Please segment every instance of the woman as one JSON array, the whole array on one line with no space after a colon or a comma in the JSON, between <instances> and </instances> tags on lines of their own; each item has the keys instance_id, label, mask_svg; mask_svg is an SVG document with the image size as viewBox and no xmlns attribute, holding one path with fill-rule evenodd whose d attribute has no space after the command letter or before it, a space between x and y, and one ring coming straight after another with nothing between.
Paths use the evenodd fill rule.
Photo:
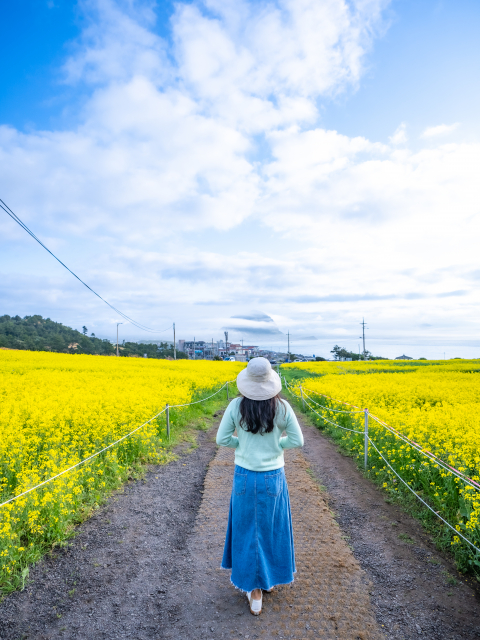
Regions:
<instances>
[{"instance_id":1,"label":"woman","mask_svg":"<svg viewBox=\"0 0 480 640\"><path fill-rule=\"evenodd\" d=\"M235 469L222 568L232 570L231 581L234 586L247 593L251 614L260 615L262 608L262 590L271 591L275 585L292 583L295 570L294 546L289 496L284 471L284 449L303 446L303 436L294 412L288 403L280 398L281 380L266 358L253 358L237 377L237 387L243 397L234 399L227 408L220 424L216 440L218 445L235 448ZM287 435L280 437L284 429ZM232 434L236 429L237 437Z\"/></svg>"}]
</instances>

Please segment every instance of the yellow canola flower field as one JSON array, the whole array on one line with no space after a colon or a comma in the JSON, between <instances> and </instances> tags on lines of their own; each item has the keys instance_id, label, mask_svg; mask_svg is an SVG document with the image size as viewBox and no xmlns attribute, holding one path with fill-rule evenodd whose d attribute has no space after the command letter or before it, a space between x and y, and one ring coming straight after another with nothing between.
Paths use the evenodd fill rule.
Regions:
<instances>
[{"instance_id":1,"label":"yellow canola flower field","mask_svg":"<svg viewBox=\"0 0 480 640\"><path fill-rule=\"evenodd\" d=\"M85 459L128 433L163 409L167 405L184 404L215 391L228 380L232 380L245 365L237 362L175 361L0 350L0 504ZM94 459L48 484L0 508L0 588L6 591L18 587L27 575L29 563L37 559L45 549L63 540L87 511L97 507L103 496L127 478L137 462L160 462L168 456L162 441L165 437L165 413L131 436ZM171 411L172 431L177 421L187 420L189 408ZM227 398L224 391L217 398Z\"/></svg>"},{"instance_id":2,"label":"yellow canola flower field","mask_svg":"<svg viewBox=\"0 0 480 640\"><path fill-rule=\"evenodd\" d=\"M345 402L370 412L401 433L480 484L480 360L459 360L445 361L424 361L324 362L291 364L284 367L304 370L306 378L301 381L302 386L316 401L330 407L346 409L340 402ZM480 548L480 492L466 484L453 474L440 468L371 418L369 422L369 434L375 444L398 473L438 511L460 532ZM474 551L445 528L445 540L460 548L455 551L460 568L473 567L480 574L480 553ZM402 491L401 484L371 446L369 456L371 470L383 482L384 488L391 492ZM363 430L363 413L351 417L314 407L323 415L334 422ZM360 458L363 454L364 437L337 429L337 437ZM329 425L318 418L319 425Z\"/></svg>"}]
</instances>

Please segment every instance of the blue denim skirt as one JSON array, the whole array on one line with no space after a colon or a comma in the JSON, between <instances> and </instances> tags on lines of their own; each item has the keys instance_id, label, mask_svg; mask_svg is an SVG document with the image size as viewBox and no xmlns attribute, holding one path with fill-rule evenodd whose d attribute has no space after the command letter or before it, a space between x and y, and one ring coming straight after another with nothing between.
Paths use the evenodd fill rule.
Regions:
<instances>
[{"instance_id":1,"label":"blue denim skirt","mask_svg":"<svg viewBox=\"0 0 480 640\"><path fill-rule=\"evenodd\" d=\"M234 586L243 591L251 591L257 588L267 590L277 585L292 583L296 571L291 513L288 489L283 467L274 471L258 472L248 470L236 465L234 475L227 530L222 565L222 569L232 569L231 581Z\"/></svg>"}]
</instances>

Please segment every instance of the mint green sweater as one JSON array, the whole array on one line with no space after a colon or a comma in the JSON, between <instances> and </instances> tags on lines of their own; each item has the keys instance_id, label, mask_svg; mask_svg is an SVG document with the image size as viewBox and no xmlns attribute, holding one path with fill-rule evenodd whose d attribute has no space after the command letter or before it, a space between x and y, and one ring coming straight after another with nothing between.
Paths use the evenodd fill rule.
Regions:
<instances>
[{"instance_id":1,"label":"mint green sweater","mask_svg":"<svg viewBox=\"0 0 480 640\"><path fill-rule=\"evenodd\" d=\"M235 398L228 406L224 414L217 433L216 441L218 445L235 448L235 464L252 471L270 471L284 467L284 449L294 448L303 446L304 441L302 432L292 408L287 401L282 400L283 406L279 406L274 421L274 428L272 432L261 435L248 432L240 426L240 406L241 398ZM283 430L287 435L281 438ZM237 437L232 434L236 429Z\"/></svg>"}]
</instances>

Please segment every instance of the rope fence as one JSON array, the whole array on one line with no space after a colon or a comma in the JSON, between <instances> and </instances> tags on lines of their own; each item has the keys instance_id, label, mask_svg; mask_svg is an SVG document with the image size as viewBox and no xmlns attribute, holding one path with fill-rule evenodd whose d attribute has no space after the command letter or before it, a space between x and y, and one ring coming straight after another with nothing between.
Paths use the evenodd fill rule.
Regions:
<instances>
[{"instance_id":1,"label":"rope fence","mask_svg":"<svg viewBox=\"0 0 480 640\"><path fill-rule=\"evenodd\" d=\"M476 490L480 492L480 484L440 458L403 434L383 421L375 415L369 412L369 416L395 436L401 439L419 453L438 466L451 473ZM302 396L299 396L290 390L293 388L284 377L284 384L288 391L298 398L305 396L312 402L318 406L324 408L328 411L338 412L347 414L364 413L366 409L360 409L354 405L330 397L308 389L307 390L327 398L335 402L351 406L356 407L358 411L341 411L318 403L305 393L305 389L300 385ZM337 423L333 423L327 420L336 427L346 429ZM316 412L322 419L326 420L326 418Z\"/></svg>"},{"instance_id":2,"label":"rope fence","mask_svg":"<svg viewBox=\"0 0 480 640\"><path fill-rule=\"evenodd\" d=\"M306 401L306 405L317 415L322 419L334 426L346 431L349 431L355 433L362 434L363 432L364 431L353 429L349 429L331 421L320 414L307 402Z\"/></svg>"},{"instance_id":3,"label":"rope fence","mask_svg":"<svg viewBox=\"0 0 480 640\"><path fill-rule=\"evenodd\" d=\"M167 404L162 410L127 434L81 461L50 478L11 498L0 504L0 508L19 499L24 496L62 476L82 465L86 463L125 440L158 417L164 413L167 413L167 437L170 438L169 410L173 408L178 408L198 404L206 401L217 395L226 387L227 391L227 400L229 400L229 393L228 384L235 382L234 379L226 382L213 394L200 400L189 403L174 405Z\"/></svg>"},{"instance_id":4,"label":"rope fence","mask_svg":"<svg viewBox=\"0 0 480 640\"><path fill-rule=\"evenodd\" d=\"M421 454L445 470L450 472L478 491L480 491L480 484L467 476L460 471L437 456L403 434L390 425L389 425L373 414L369 413L371 417L397 437L402 439L405 443L417 450ZM356 411L342 411L345 413L360 413L364 411L355 405L348 403L314 391L307 388L306 390L326 398L337 403L354 407L358 410ZM329 411L333 411L342 412L326 405L321 405L310 398L310 400L319 406L323 407ZM284 377L285 384L291 387ZM305 393L305 389L301 387L302 393Z\"/></svg>"},{"instance_id":5,"label":"rope fence","mask_svg":"<svg viewBox=\"0 0 480 640\"><path fill-rule=\"evenodd\" d=\"M368 447L370 443L380 457L394 474L409 490L414 496L460 538L480 554L480 549L446 520L425 501L397 472L379 450L369 435L368 430L369 415L381 426L423 455L439 467L453 475L478 491L480 490L480 485L475 481L441 459L431 452L424 449L419 444L414 442L374 415L370 413L368 409L361 409L349 403L343 402L308 389L311 392L343 405L355 407L354 411L335 410L334 408L318 403L306 393L303 387L299 384L300 394L295 393L296 387L291 386L283 375L284 387L296 398L302 401L303 407L308 406L316 415L336 428L363 435L364 439L364 469L368 468ZM325 410L354 416L364 412L365 425L363 430L347 428L327 418L314 409L306 399Z\"/></svg>"},{"instance_id":6,"label":"rope fence","mask_svg":"<svg viewBox=\"0 0 480 640\"><path fill-rule=\"evenodd\" d=\"M439 467L453 475L478 491L480 487L478 483L419 445L405 436L373 414L369 413L368 409L362 409L352 404L340 401L330 397L299 386L300 395L294 392L295 388L283 377L284 385L287 391L303 403L303 408L307 407L320 418L334 427L364 436L364 468L368 468L368 447L370 443L389 468L417 499L435 515L460 538L480 554L480 549L456 529L426 502L395 470L379 450L369 435L368 431L369 415L373 418L378 424L403 441ZM202 403L216 396L225 388L227 392L227 400L229 400L229 390L228 385L236 381L231 380L224 383L216 392L205 398L193 402L174 405L168 405L149 419L119 439L61 472L0 504L1 508L40 488L86 463L130 437L164 413L166 413L167 436L170 440L170 424L169 417L170 409L186 407ZM351 429L343 426L333 421L316 411L310 402L326 411L354 416L364 412L364 429ZM306 393L306 390L343 405L354 407L354 410L341 410L318 403Z\"/></svg>"},{"instance_id":7,"label":"rope fence","mask_svg":"<svg viewBox=\"0 0 480 640\"><path fill-rule=\"evenodd\" d=\"M410 486L395 470L381 453L378 449L373 441L369 438L370 442L379 455L384 461L401 482L413 493L424 505L456 534L469 544L475 550L480 553L480 549L464 536L449 523L424 500L413 490Z\"/></svg>"}]
</instances>

